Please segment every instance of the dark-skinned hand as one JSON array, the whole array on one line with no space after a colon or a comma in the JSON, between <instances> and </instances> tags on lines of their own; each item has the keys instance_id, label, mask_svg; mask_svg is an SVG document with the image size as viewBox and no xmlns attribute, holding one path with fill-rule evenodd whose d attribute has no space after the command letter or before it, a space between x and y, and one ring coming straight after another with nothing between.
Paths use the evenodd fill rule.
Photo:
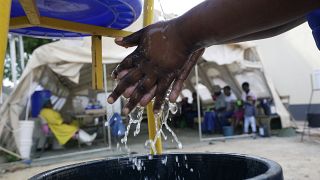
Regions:
<instances>
[{"instance_id":1,"label":"dark-skinned hand","mask_svg":"<svg viewBox=\"0 0 320 180\"><path fill-rule=\"evenodd\" d=\"M125 106L123 110L124 114L128 114L138 103L142 106L146 106L155 96L154 107L154 112L157 113L161 108L168 90L173 82L172 90L168 99L172 102L175 102L183 86L183 82L188 76L191 70L199 58L203 54L204 50L203 48L193 52L185 45L184 41L175 30L173 23L166 21L153 24L124 38L118 38L114 41L120 46L127 47L137 46L134 52L127 56L116 68L112 74L113 78L119 79L119 83L108 98L108 103L113 103L122 95L127 98L129 98L129 102Z\"/></svg>"}]
</instances>

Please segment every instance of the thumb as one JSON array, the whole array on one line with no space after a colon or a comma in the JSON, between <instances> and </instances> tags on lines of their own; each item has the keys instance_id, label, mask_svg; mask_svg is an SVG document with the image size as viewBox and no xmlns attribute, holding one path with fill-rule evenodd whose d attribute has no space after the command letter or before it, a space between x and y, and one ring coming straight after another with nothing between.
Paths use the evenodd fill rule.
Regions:
<instances>
[{"instance_id":1,"label":"thumb","mask_svg":"<svg viewBox=\"0 0 320 180\"><path fill-rule=\"evenodd\" d=\"M128 47L137 46L139 43L142 35L145 29L140 29L140 30L128 36L124 37L118 37L115 39L115 43L119 45L127 48Z\"/></svg>"}]
</instances>

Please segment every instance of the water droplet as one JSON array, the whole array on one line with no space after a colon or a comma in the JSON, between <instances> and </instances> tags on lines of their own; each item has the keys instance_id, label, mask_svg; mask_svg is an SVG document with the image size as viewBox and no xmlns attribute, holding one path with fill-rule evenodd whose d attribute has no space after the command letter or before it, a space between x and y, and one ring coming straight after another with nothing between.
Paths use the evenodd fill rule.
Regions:
<instances>
[{"instance_id":1,"label":"water droplet","mask_svg":"<svg viewBox=\"0 0 320 180\"><path fill-rule=\"evenodd\" d=\"M190 168L190 172L193 172L193 168Z\"/></svg>"},{"instance_id":2,"label":"water droplet","mask_svg":"<svg viewBox=\"0 0 320 180\"><path fill-rule=\"evenodd\" d=\"M152 158L152 155L148 155L148 159L151 160L152 160L153 156Z\"/></svg>"}]
</instances>

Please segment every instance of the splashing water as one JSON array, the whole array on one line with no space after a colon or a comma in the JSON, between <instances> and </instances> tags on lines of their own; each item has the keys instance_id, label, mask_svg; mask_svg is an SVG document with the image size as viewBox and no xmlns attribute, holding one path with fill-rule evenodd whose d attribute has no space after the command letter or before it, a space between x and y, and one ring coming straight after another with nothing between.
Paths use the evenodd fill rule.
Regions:
<instances>
[{"instance_id":1,"label":"splashing water","mask_svg":"<svg viewBox=\"0 0 320 180\"><path fill-rule=\"evenodd\" d=\"M157 153L156 149L156 145L155 145L158 139L162 137L167 141L167 137L163 131L163 127L165 127L171 134L179 149L183 148L182 147L182 143L181 143L176 135L167 123L169 113L175 114L178 110L177 105L174 103L170 103L168 98L171 91L169 90L168 90L166 98L163 105L162 105L160 113L154 115L155 121L156 131L155 138L146 140L145 145L145 147L148 147L152 149L152 150L155 154ZM126 131L124 136L121 140L121 143L124 143L127 148L127 140L131 126L132 124L136 124L136 128L134 132L134 136L135 136L139 135L141 122L143 118L144 107L137 106L129 115L129 123L127 126Z\"/></svg>"},{"instance_id":2,"label":"splashing water","mask_svg":"<svg viewBox=\"0 0 320 180\"><path fill-rule=\"evenodd\" d=\"M167 123L169 112L173 114L175 114L176 113L178 109L176 104L174 103L170 103L168 98L166 98L164 103L159 114L155 114L155 117L156 127L160 127L158 128L156 128L156 134L153 140L150 140L150 139L146 141L145 146L150 145L150 146L154 153L156 153L156 150L155 145L157 141L161 136L162 136L166 141L167 137L163 131L163 127L164 127L170 132L173 137L175 142L176 142L179 149L183 148L182 147L182 143L181 143L176 135ZM158 126L157 123L160 122L160 125ZM170 91L168 91L168 96L170 93Z\"/></svg>"},{"instance_id":3,"label":"splashing water","mask_svg":"<svg viewBox=\"0 0 320 180\"><path fill-rule=\"evenodd\" d=\"M165 158L161 160L162 164L166 165L168 157L167 159L167 156L165 156Z\"/></svg>"},{"instance_id":4,"label":"splashing water","mask_svg":"<svg viewBox=\"0 0 320 180\"><path fill-rule=\"evenodd\" d=\"M129 161L132 162L132 166L133 170L137 169L135 170L140 171L143 169L145 170L144 162L140 159L139 160L136 156L135 158L130 158Z\"/></svg>"},{"instance_id":5,"label":"splashing water","mask_svg":"<svg viewBox=\"0 0 320 180\"><path fill-rule=\"evenodd\" d=\"M129 115L129 124L127 126L124 137L121 139L121 143L124 143L126 147L127 145L127 138L132 124L136 124L136 130L134 132L134 136L136 136L140 131L140 125L143 118L143 114L144 108L139 106L137 106Z\"/></svg>"}]
</instances>

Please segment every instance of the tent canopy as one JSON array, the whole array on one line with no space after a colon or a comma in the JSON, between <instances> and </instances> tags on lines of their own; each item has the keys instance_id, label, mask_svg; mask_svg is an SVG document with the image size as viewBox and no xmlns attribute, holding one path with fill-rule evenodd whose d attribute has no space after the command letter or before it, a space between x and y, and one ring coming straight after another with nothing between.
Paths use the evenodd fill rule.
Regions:
<instances>
[{"instance_id":1,"label":"tent canopy","mask_svg":"<svg viewBox=\"0 0 320 180\"><path fill-rule=\"evenodd\" d=\"M31 2L27 2L15 0L12 0L11 9L11 31L12 32L29 36L53 37L57 38L66 37L74 37L85 36L92 33L83 30L88 29L99 29L102 31L107 30L103 28L122 29L127 27L135 21L139 16L142 10L142 5L140 0L114 0L102 1L80 0L67 0L51 1L46 0ZM74 26L78 26L75 29Z\"/></svg>"}]
</instances>

